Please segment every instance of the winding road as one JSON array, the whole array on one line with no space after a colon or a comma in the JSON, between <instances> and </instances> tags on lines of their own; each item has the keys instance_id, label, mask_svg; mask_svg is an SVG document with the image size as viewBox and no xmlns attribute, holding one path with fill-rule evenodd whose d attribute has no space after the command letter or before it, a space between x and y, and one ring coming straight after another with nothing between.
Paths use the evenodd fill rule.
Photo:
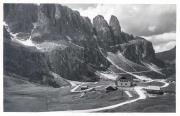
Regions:
<instances>
[{"instance_id":1,"label":"winding road","mask_svg":"<svg viewBox=\"0 0 180 116\"><path fill-rule=\"evenodd\" d=\"M95 112L107 110L112 109L128 104L135 102L139 100L145 99L147 98L144 90L143 89L147 88L142 86L141 86L138 86L134 87L134 89L139 96L139 97L134 99L125 101L117 104L104 107L96 108L92 109L80 110L69 110L67 111L76 112ZM155 79L151 81L152 83L152 81L164 83L163 84L162 86L156 86L162 88L169 86L168 85L170 84L168 83L163 79ZM80 84L78 85L72 89L71 88L71 92L84 92L84 90L82 91L76 91L76 89L77 89L83 84ZM86 90L87 91L93 88L88 88L90 89Z\"/></svg>"},{"instance_id":2,"label":"winding road","mask_svg":"<svg viewBox=\"0 0 180 116\"><path fill-rule=\"evenodd\" d=\"M140 86L135 86L134 89L139 96L138 98L133 99L122 102L117 104L104 107L96 108L92 109L80 110L69 110L67 111L76 112L95 112L107 110L112 109L128 104L135 102L139 100L146 99L147 97L144 90L145 89L148 87ZM149 83L154 81L155 82L159 82L164 84L161 86L156 86L162 88L169 86L168 85L170 84L165 81L167 80L161 79L152 79L145 76L140 76L132 73L125 70L121 67L117 65L116 64L111 58L104 56L100 48L99 49L100 51L105 58L113 65L118 69L140 80L146 81L146 83ZM76 87L71 90L71 92L76 92L76 89L82 85L77 85ZM80 92L82 91L77 91ZM91 89L90 87L89 89ZM83 90L82 92L84 92Z\"/></svg>"},{"instance_id":3,"label":"winding road","mask_svg":"<svg viewBox=\"0 0 180 116\"><path fill-rule=\"evenodd\" d=\"M135 102L139 100L146 99L147 97L144 90L147 87L140 86L136 86L135 88L134 86L134 91L136 91L136 92L139 96L137 98L129 100L116 104L104 107L96 108L92 109L80 110L68 110L69 113L69 111L74 112L95 112L107 110L112 109L128 104ZM141 80L146 80L148 84L148 82L150 82L154 81L155 82L159 82L164 84L161 86L156 86L162 88L169 86L168 85L170 84L165 81L167 80L161 79L162 80L148 78L143 76L139 76L134 74L131 72L129 72L120 67L115 63L108 57L104 56L101 50L100 51L105 58L109 61L110 61L112 65L113 65L118 69L124 72L125 73L129 74ZM24 45L31 46L35 46L36 48L36 45L29 39L26 41L21 41L17 39L16 38L16 34L11 33L8 26L6 23L4 25L6 26L7 30L10 34L12 36L12 40L20 43ZM77 90L80 86L84 84L85 83L80 83L82 84L79 84L72 89L71 88L70 92L75 93L75 92L78 93L94 90L92 89L100 87L102 86L98 86L90 88L85 90L81 90L77 91ZM157 68L152 65L150 65L146 64L151 70L157 72L161 74L158 70L160 69L155 69ZM135 69L129 65L134 71ZM77 46L81 48L82 48L82 47L75 44Z\"/></svg>"}]
</instances>

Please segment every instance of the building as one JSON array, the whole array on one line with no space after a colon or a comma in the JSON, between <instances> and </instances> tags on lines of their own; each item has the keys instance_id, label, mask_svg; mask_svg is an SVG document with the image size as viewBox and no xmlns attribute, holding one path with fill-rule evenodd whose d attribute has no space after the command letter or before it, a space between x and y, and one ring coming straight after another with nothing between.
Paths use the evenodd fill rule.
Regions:
<instances>
[{"instance_id":1,"label":"building","mask_svg":"<svg viewBox=\"0 0 180 116\"><path fill-rule=\"evenodd\" d=\"M88 89L88 86L81 86L81 90L84 90Z\"/></svg>"},{"instance_id":2,"label":"building","mask_svg":"<svg viewBox=\"0 0 180 116\"><path fill-rule=\"evenodd\" d=\"M145 88L146 92L150 94L152 94L163 95L164 93L162 89L161 91L161 88L157 86L149 86Z\"/></svg>"},{"instance_id":3,"label":"building","mask_svg":"<svg viewBox=\"0 0 180 116\"><path fill-rule=\"evenodd\" d=\"M115 85L121 87L131 87L133 84L133 79L131 78L126 77L122 76L124 77L119 76L118 77L115 81Z\"/></svg>"}]
</instances>

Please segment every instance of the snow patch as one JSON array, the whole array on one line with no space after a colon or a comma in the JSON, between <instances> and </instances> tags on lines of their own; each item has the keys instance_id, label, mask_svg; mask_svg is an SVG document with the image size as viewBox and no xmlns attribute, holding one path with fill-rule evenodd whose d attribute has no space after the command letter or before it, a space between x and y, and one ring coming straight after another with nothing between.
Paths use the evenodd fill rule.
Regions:
<instances>
[{"instance_id":1,"label":"snow patch","mask_svg":"<svg viewBox=\"0 0 180 116\"><path fill-rule=\"evenodd\" d=\"M118 76L119 75L113 74L100 73L100 78L103 78L112 80L116 80Z\"/></svg>"},{"instance_id":2,"label":"snow patch","mask_svg":"<svg viewBox=\"0 0 180 116\"><path fill-rule=\"evenodd\" d=\"M43 52L50 51L57 47L59 47L63 49L67 47L67 46L64 45L59 43L51 42L44 42L39 44L35 43L31 40L31 35L30 35L28 39L26 40L17 39L17 35L20 33L13 33L11 32L9 27L7 23L5 22L4 21L4 25L7 30L11 36L12 41L13 41L20 44L27 46L31 46L34 47L39 50ZM31 33L32 33L35 28L36 28L37 24L35 23L33 23L33 27L34 26L32 30L31 29Z\"/></svg>"},{"instance_id":3,"label":"snow patch","mask_svg":"<svg viewBox=\"0 0 180 116\"><path fill-rule=\"evenodd\" d=\"M23 40L17 39L17 37L18 33L13 33L11 32L9 27L7 23L5 22L4 21L4 25L7 30L11 36L12 41L22 44L26 46L35 46L36 48L36 45L30 40L32 39ZM31 36L30 35L30 37L31 37Z\"/></svg>"},{"instance_id":4,"label":"snow patch","mask_svg":"<svg viewBox=\"0 0 180 116\"><path fill-rule=\"evenodd\" d=\"M17 42L26 46L32 46L36 47L36 45L32 42L33 41L29 39L25 40L21 40L14 38L12 40Z\"/></svg>"},{"instance_id":5,"label":"snow patch","mask_svg":"<svg viewBox=\"0 0 180 116\"><path fill-rule=\"evenodd\" d=\"M37 49L38 49L43 52L50 51L58 47L59 48L63 49L62 50L66 48L67 46L63 44L59 43L51 42L42 42L44 43L36 44Z\"/></svg>"}]
</instances>

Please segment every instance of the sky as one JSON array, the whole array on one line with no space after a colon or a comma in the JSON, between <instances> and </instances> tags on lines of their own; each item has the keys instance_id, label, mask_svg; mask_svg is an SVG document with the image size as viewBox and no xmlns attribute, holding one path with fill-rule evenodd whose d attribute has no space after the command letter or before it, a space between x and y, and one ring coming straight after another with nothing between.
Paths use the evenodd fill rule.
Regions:
<instances>
[{"instance_id":1,"label":"sky","mask_svg":"<svg viewBox=\"0 0 180 116\"><path fill-rule=\"evenodd\" d=\"M136 36L140 36L152 42L155 50L155 52L160 52L165 51L171 49L175 46L176 42L176 5L170 4L172 5L168 5L158 4L157 5L149 4L143 5L145 4L63 4L75 10L78 10L82 16L87 16L92 20L95 16L100 15L104 16L108 23L111 15L115 15L118 19L120 23L121 27L123 31Z\"/></svg>"}]
</instances>

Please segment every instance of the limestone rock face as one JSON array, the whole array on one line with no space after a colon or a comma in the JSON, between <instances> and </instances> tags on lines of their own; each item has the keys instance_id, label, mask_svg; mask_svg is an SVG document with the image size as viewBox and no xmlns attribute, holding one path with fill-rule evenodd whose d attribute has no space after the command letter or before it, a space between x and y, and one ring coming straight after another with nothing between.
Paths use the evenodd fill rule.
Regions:
<instances>
[{"instance_id":1,"label":"limestone rock face","mask_svg":"<svg viewBox=\"0 0 180 116\"><path fill-rule=\"evenodd\" d=\"M112 46L113 44L113 39L111 31L107 22L104 18L103 16L100 15L96 16L93 20L93 25L95 29L97 37L98 44L101 45L99 46L107 50L111 44Z\"/></svg>"},{"instance_id":2,"label":"limestone rock face","mask_svg":"<svg viewBox=\"0 0 180 116\"><path fill-rule=\"evenodd\" d=\"M49 4L41 4L38 9L38 19L37 26L34 30L32 34L32 40L35 41L39 41L41 42L46 40L49 41L66 39L67 34L72 40L72 41L81 43L81 41L91 38L88 36L92 36L93 29L90 21L89 18L85 17L81 17L78 11L74 11L71 9L67 7L61 5Z\"/></svg>"},{"instance_id":3,"label":"limestone rock face","mask_svg":"<svg viewBox=\"0 0 180 116\"><path fill-rule=\"evenodd\" d=\"M43 53L39 51L34 47L28 47L14 41L12 39L10 34L4 26L4 31L3 35L4 39L3 43L4 47L3 52L4 52L3 56L4 60L3 63L4 69L4 73L5 75L12 74L19 75L32 82L38 83L40 84L49 85L55 87L59 87L63 85L57 83L54 78L49 72L50 71L48 66L47 63L46 55Z\"/></svg>"},{"instance_id":4,"label":"limestone rock face","mask_svg":"<svg viewBox=\"0 0 180 116\"><path fill-rule=\"evenodd\" d=\"M121 37L121 28L118 20L117 17L116 17L113 15L112 15L109 22L109 25L111 29L113 36L114 40L114 44L123 43L124 42Z\"/></svg>"},{"instance_id":5,"label":"limestone rock face","mask_svg":"<svg viewBox=\"0 0 180 116\"><path fill-rule=\"evenodd\" d=\"M85 81L97 81L98 78L96 77L95 72L96 71L90 64L86 63L84 59L84 55L82 49L81 49L71 46L72 47L68 47L62 50L58 49L59 48L52 50L53 51L47 53L48 59L48 64L50 64L50 70L60 75L64 78L71 80L80 81L78 80Z\"/></svg>"},{"instance_id":6,"label":"limestone rock face","mask_svg":"<svg viewBox=\"0 0 180 116\"><path fill-rule=\"evenodd\" d=\"M152 46L152 45L153 44L148 41L144 39L135 39L137 40L132 40L127 43L121 45L122 49L122 51L125 57L133 61L138 63L139 62L143 60L150 60L154 58L154 54L155 54L154 50Z\"/></svg>"},{"instance_id":7,"label":"limestone rock face","mask_svg":"<svg viewBox=\"0 0 180 116\"><path fill-rule=\"evenodd\" d=\"M66 56L70 59L67 59L63 60L61 56L59 55L52 55L51 59L50 63L55 64L53 68L57 68L56 73L61 74L70 74L71 76L66 75L65 77L73 79L77 78L81 78L73 74L76 73L80 75L82 74L79 71L79 65L82 65L79 61L75 62L71 62L72 59L77 56L80 60L84 62L83 67L92 66L96 69L103 68L107 67L109 65L108 63L99 51L97 47L96 38L94 31L93 26L89 18L80 16L79 12L71 10L70 8L60 5L47 4L43 4L39 6L38 13L38 19L37 26L32 33L32 40L36 42L40 42L49 41L54 42L62 40L64 40L68 43L67 48L69 50L65 50L61 51L57 49L55 51L59 54L66 54ZM62 64L68 62L70 66L65 72L65 68L64 68L64 72L62 73L63 70L59 70L60 65L61 67L65 66ZM63 63L59 64L58 64L52 60L53 59L58 59L63 61ZM87 72L86 68L80 68L82 73L83 72ZM73 57L70 53L74 53ZM73 71L70 67L74 67ZM76 48L80 48L82 50L80 50ZM76 51L72 50L74 49L78 50ZM86 62L87 66L84 65ZM70 72L74 71L74 73L72 73ZM77 54L81 54L80 56Z\"/></svg>"},{"instance_id":8,"label":"limestone rock face","mask_svg":"<svg viewBox=\"0 0 180 116\"><path fill-rule=\"evenodd\" d=\"M109 26L110 26L113 32L114 36L120 36L121 28L118 20L116 16L112 15L109 22Z\"/></svg>"},{"instance_id":9,"label":"limestone rock face","mask_svg":"<svg viewBox=\"0 0 180 116\"><path fill-rule=\"evenodd\" d=\"M11 35L10 35L5 27L6 26L3 26L3 30L4 42L8 42L11 41Z\"/></svg>"},{"instance_id":10,"label":"limestone rock face","mask_svg":"<svg viewBox=\"0 0 180 116\"><path fill-rule=\"evenodd\" d=\"M5 74L12 73L18 75L20 75L28 79L29 81L42 84L49 85L50 85L54 87L59 87L62 85L58 85L55 81L53 77L49 73L49 68L46 62L47 62L45 58L45 54L41 53L34 48L32 47L27 48L27 47L20 45L11 41L7 42L4 42L4 72Z\"/></svg>"},{"instance_id":11,"label":"limestone rock face","mask_svg":"<svg viewBox=\"0 0 180 116\"><path fill-rule=\"evenodd\" d=\"M4 21L7 23L11 30L11 32L16 33L21 32L26 33L30 33L33 27L33 23L37 21L37 7L38 9L37 5L31 4L4 4Z\"/></svg>"},{"instance_id":12,"label":"limestone rock face","mask_svg":"<svg viewBox=\"0 0 180 116\"><path fill-rule=\"evenodd\" d=\"M26 36L31 39L34 43L44 45L47 41L52 48L42 52L34 47L30 47L15 43L11 41L11 36L4 27L4 67L5 71L10 72L16 73L19 75L28 77L32 80L36 80L38 82L43 82L43 80L53 79L50 75L48 79L49 72L54 72L66 79L72 80L83 81L96 81L97 79L95 73L98 69L98 71L107 70L111 63L106 59L107 55L107 52L115 53L120 51L126 58L141 65L141 61L150 62L158 65L162 65L159 60L156 59L152 43L140 37L135 37L129 34L122 31L120 24L116 16L111 16L109 23L109 25L103 16L99 15L94 18L92 24L88 17L82 17L79 12L58 4L40 4L39 6L32 4L4 4L4 22L6 22L11 32L19 35L17 39L22 39ZM51 46L52 45L56 44L59 46L67 46L62 49L58 47ZM45 49L47 46L44 46Z\"/></svg>"},{"instance_id":13,"label":"limestone rock face","mask_svg":"<svg viewBox=\"0 0 180 116\"><path fill-rule=\"evenodd\" d=\"M109 22L109 25L113 35L114 45L117 44L121 44L129 41L127 40L130 40L130 37L124 37L122 36L127 36L129 35L122 32L121 31L120 23L119 22L116 16L112 15Z\"/></svg>"}]
</instances>

